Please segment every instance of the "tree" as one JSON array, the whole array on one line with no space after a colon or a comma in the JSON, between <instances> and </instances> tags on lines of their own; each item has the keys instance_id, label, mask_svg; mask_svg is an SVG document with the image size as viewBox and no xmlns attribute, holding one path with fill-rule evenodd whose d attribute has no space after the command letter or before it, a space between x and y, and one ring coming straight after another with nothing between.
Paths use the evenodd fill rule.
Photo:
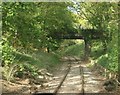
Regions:
<instances>
[{"instance_id":1,"label":"tree","mask_svg":"<svg viewBox=\"0 0 120 95\"><path fill-rule=\"evenodd\" d=\"M8 2L10 3L3 3L3 35L7 33L9 33L9 37L8 38L12 46L15 48L23 47L24 49L29 50L30 48L31 47L39 49L40 47L42 48L46 47L50 49L51 50L55 48L53 47L58 47L60 42L61 42L60 40L56 40L52 38L52 34L53 35L56 33L65 33L70 32L73 26L72 21L73 23L72 11L71 13L68 9L68 3L56 2L55 4L54 2L48 3L47 2L41 3L43 2L37 3L19 3L21 2L16 3L12 3Z\"/></svg>"},{"instance_id":2,"label":"tree","mask_svg":"<svg viewBox=\"0 0 120 95\"><path fill-rule=\"evenodd\" d=\"M82 3L76 2L76 4L72 7L74 7L77 13L79 21L79 27L84 29L93 29L97 30L95 32L98 32L98 36L100 33L101 37L99 41L101 41L103 45L103 49L107 54L108 44L111 40L113 36L112 36L115 31L116 33L115 26L114 28L111 26L112 24L117 25L117 22L115 22L119 19L118 18L116 14L117 8L117 3L113 3L101 2L92 3L90 2L86 3ZM90 44L92 40L90 36L92 35L90 34L94 35L94 32L95 31L91 31L91 33L86 31L81 31L83 36L88 40L85 40L85 42L89 42L89 44ZM85 46L87 47L89 46ZM86 48L88 49L90 48Z\"/></svg>"}]
</instances>

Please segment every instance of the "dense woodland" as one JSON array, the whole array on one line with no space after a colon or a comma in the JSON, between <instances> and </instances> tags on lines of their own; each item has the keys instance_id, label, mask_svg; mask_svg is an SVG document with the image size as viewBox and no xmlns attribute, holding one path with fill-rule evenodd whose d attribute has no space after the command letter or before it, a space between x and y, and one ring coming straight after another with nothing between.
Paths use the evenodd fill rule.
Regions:
<instances>
[{"instance_id":1,"label":"dense woodland","mask_svg":"<svg viewBox=\"0 0 120 95\"><path fill-rule=\"evenodd\" d=\"M30 3L26 2L27 3L19 2L14 3L12 2L4 2L2 5L2 39L1 43L2 47L2 68L4 69L2 73L5 80L10 81L14 80L14 77L18 77L23 78L24 76L24 72L28 71L31 72L32 76L37 76L37 70L40 68L46 68L51 70L54 69L54 65L61 64L60 59L62 56L71 55L77 56L86 61L89 60L94 60L96 64L102 66L106 71L106 77L110 78L112 77L116 78L120 77L118 70L118 24L119 20L118 16L119 12L118 3L96 2L94 3L90 2L86 3L74 2L35 2ZM63 39L65 38L60 39L58 35L67 35L69 34L73 35L78 34L84 38L76 39ZM76 40L82 40L82 43L78 41ZM82 50L79 49L82 47Z\"/></svg>"}]
</instances>

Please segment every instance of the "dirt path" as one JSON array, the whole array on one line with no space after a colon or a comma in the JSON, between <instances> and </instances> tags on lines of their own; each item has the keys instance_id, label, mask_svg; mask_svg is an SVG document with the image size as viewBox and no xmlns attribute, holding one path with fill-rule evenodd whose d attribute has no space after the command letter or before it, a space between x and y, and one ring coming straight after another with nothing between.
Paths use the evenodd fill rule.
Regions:
<instances>
[{"instance_id":1,"label":"dirt path","mask_svg":"<svg viewBox=\"0 0 120 95\"><path fill-rule=\"evenodd\" d=\"M82 64L81 66L83 67L84 75L84 81L85 85L84 83L84 89L85 93L98 93L102 91L103 90L104 90L103 86L104 80L105 82L104 78L99 75L97 75L93 72L89 69L91 68L86 67L86 65Z\"/></svg>"},{"instance_id":2,"label":"dirt path","mask_svg":"<svg viewBox=\"0 0 120 95\"><path fill-rule=\"evenodd\" d=\"M64 76L65 73L67 69L68 63L69 62L63 62L66 63L60 66L61 67L56 68L56 71L52 73L54 73L54 75L53 80L52 80L48 82L43 84L45 86L42 90L41 88L36 91L38 93L53 93L54 91L57 87Z\"/></svg>"},{"instance_id":3,"label":"dirt path","mask_svg":"<svg viewBox=\"0 0 120 95\"><path fill-rule=\"evenodd\" d=\"M81 86L82 80L80 74L79 66L81 65L83 67L84 75L84 89L85 93L96 93L103 92L104 90L103 86L104 80L104 78L98 75L97 75L87 67L87 65L79 61L80 62L76 61L77 60L73 57L72 59L71 57L69 58L65 57L66 60L71 62L68 62L72 65L71 69L68 75L67 76L67 77L63 83L58 93L79 93L81 92L81 88L82 84ZM61 72L54 77L54 80L51 81L45 84L45 85L49 85L46 88L38 92L43 93L41 92L48 93L53 93L55 89L56 89L63 77L65 73L65 69L68 68L64 66L64 70L62 67Z\"/></svg>"},{"instance_id":4,"label":"dirt path","mask_svg":"<svg viewBox=\"0 0 120 95\"><path fill-rule=\"evenodd\" d=\"M68 75L67 74L67 78L65 80L58 93L80 93L81 87L81 78L80 73L79 64L72 64L71 69Z\"/></svg>"},{"instance_id":5,"label":"dirt path","mask_svg":"<svg viewBox=\"0 0 120 95\"><path fill-rule=\"evenodd\" d=\"M72 64L72 66L71 70L67 76L67 77L63 83L59 91L57 92L60 93L81 93L81 88L82 84L81 86L82 80L80 74L79 66L81 65L77 64ZM97 76L92 72L91 71L91 70L84 65L81 66L83 66L84 76L84 89L85 93L98 93L102 91L103 89L104 91L103 84L104 82L103 77L99 76ZM53 93L55 89L59 84L64 74L62 76L62 72L60 76L57 76L53 78L56 80L53 80L50 82L46 84L50 86L48 87L42 91L40 91L45 93L45 92L49 93L47 92Z\"/></svg>"},{"instance_id":6,"label":"dirt path","mask_svg":"<svg viewBox=\"0 0 120 95\"><path fill-rule=\"evenodd\" d=\"M40 85L34 86L37 87L33 92L34 94L34 92L41 93L53 93L60 83L64 76L68 66L68 64L71 64L71 68L69 73L68 74L59 91L57 92L60 93L71 93L71 95L75 95L79 93L81 93L82 83L82 78L80 71L79 66L82 66L83 67L84 83L84 92L87 93L109 93L106 91L105 90L103 86L104 80L105 82L104 78L86 66L88 65L83 62L79 60L81 59L74 57L65 57L63 64L59 66L55 69L54 76L51 80L46 83L43 83L43 84L42 88ZM10 91L6 91L8 92L27 93L30 93L31 91L31 87L34 88L32 85L21 85L12 83L9 87L8 87L7 82L6 84L2 84L7 86L4 86L9 88L7 90L11 89L10 90ZM120 94L118 94L119 93L119 89L118 88L118 92L117 94L112 94L113 95L120 95ZM5 83L4 81L3 83ZM5 92L7 92L5 91L3 91Z\"/></svg>"}]
</instances>

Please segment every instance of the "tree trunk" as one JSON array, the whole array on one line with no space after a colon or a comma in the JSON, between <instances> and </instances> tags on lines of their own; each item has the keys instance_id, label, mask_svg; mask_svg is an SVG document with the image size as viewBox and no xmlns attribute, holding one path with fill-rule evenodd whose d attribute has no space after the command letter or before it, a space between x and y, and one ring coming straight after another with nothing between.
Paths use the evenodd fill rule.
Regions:
<instances>
[{"instance_id":1,"label":"tree trunk","mask_svg":"<svg viewBox=\"0 0 120 95\"><path fill-rule=\"evenodd\" d=\"M89 41L85 39L84 41L85 43L85 47L84 56L84 60L88 61L87 60L89 59L91 48Z\"/></svg>"},{"instance_id":2,"label":"tree trunk","mask_svg":"<svg viewBox=\"0 0 120 95\"><path fill-rule=\"evenodd\" d=\"M47 51L49 54L50 50L49 47L47 47Z\"/></svg>"},{"instance_id":3,"label":"tree trunk","mask_svg":"<svg viewBox=\"0 0 120 95\"><path fill-rule=\"evenodd\" d=\"M103 48L105 54L107 50L107 45L106 40L103 40Z\"/></svg>"}]
</instances>

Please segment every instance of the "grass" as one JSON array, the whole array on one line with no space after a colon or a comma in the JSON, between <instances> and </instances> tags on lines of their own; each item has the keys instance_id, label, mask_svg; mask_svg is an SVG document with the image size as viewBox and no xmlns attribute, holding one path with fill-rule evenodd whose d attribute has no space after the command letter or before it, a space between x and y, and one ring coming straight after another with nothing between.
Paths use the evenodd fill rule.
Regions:
<instances>
[{"instance_id":1,"label":"grass","mask_svg":"<svg viewBox=\"0 0 120 95\"><path fill-rule=\"evenodd\" d=\"M14 52L14 53L16 57L15 59L20 61L19 62L19 63L26 64L30 64L35 66L39 68L53 69L54 65L56 65L60 63L59 59L59 55L58 57L55 53L49 53L41 52L37 51L39 52L35 52L31 54L23 54L19 52Z\"/></svg>"},{"instance_id":2,"label":"grass","mask_svg":"<svg viewBox=\"0 0 120 95\"><path fill-rule=\"evenodd\" d=\"M91 54L90 55L93 60L95 60L102 56L103 54L104 56L103 46L102 48L102 43L100 42L95 42L97 43L93 44L91 51Z\"/></svg>"},{"instance_id":3,"label":"grass","mask_svg":"<svg viewBox=\"0 0 120 95\"><path fill-rule=\"evenodd\" d=\"M82 57L84 53L84 43L77 43L79 44L72 45L68 47L67 47L61 52L62 54L62 56L73 56Z\"/></svg>"},{"instance_id":4,"label":"grass","mask_svg":"<svg viewBox=\"0 0 120 95\"><path fill-rule=\"evenodd\" d=\"M55 69L53 68L58 65L59 63L60 65L60 60L59 60L61 56L76 56L80 58L82 58L84 55L84 42L79 42L79 43L65 47L59 52L58 51L55 53L47 53L39 51L29 54L24 54L19 52L15 52L16 59L19 60L19 63L26 64L30 64L35 66L39 68L45 68L49 70ZM97 48L95 44L93 48L92 47L91 57L93 60L97 60L98 63L104 65L105 65L105 63L107 59L102 56L103 54L101 53L103 53L100 43L98 46L97 44Z\"/></svg>"},{"instance_id":5,"label":"grass","mask_svg":"<svg viewBox=\"0 0 120 95\"><path fill-rule=\"evenodd\" d=\"M91 55L90 55L92 60L95 60L96 63L104 67L104 68L108 68L108 54L105 53L103 49L102 43L100 42L96 42L93 46L91 50Z\"/></svg>"}]
</instances>

